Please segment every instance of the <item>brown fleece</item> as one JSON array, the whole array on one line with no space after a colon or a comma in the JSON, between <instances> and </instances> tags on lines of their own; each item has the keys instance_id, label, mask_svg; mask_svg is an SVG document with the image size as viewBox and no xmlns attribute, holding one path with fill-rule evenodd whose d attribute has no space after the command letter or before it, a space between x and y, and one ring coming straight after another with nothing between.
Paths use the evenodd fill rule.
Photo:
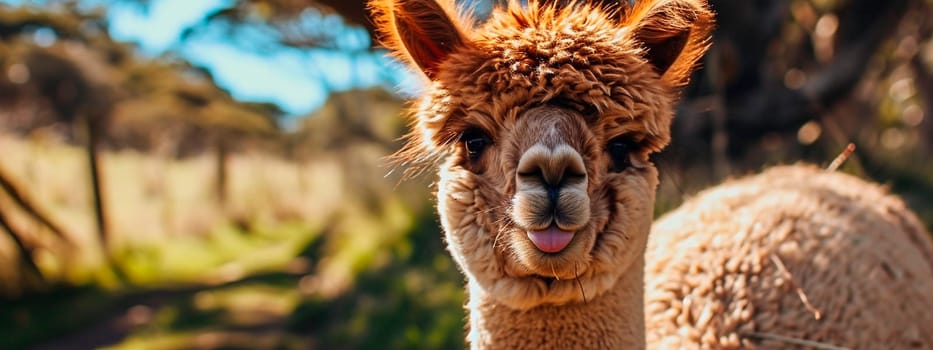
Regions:
<instances>
[{"instance_id":1,"label":"brown fleece","mask_svg":"<svg viewBox=\"0 0 933 350\"><path fill-rule=\"evenodd\" d=\"M410 141L396 156L403 164L428 164L441 157L437 194L439 215L448 249L468 280L470 321L468 338L473 348L512 349L644 349L643 281L644 251L651 222L658 172L647 156L662 149L669 141L669 129L676 95L707 46L713 17L702 0L639 0L633 8L576 4L560 1L512 1L505 7L495 9L489 20L474 29L470 20L454 13L452 1L416 0L375 0L370 3L383 41L393 54L424 74L425 92L413 105ZM550 227L574 236L560 252L545 253L529 237Z\"/></svg>"},{"instance_id":2,"label":"brown fleece","mask_svg":"<svg viewBox=\"0 0 933 350\"><path fill-rule=\"evenodd\" d=\"M646 301L647 339L650 348L686 349L697 348L734 349L743 348L778 349L798 348L793 343L802 340L855 349L933 349L933 245L918 219L897 199L879 186L842 173L825 171L809 165L775 167L755 176L729 182L702 193L655 223L649 241L646 259Z\"/></svg>"}]
</instances>

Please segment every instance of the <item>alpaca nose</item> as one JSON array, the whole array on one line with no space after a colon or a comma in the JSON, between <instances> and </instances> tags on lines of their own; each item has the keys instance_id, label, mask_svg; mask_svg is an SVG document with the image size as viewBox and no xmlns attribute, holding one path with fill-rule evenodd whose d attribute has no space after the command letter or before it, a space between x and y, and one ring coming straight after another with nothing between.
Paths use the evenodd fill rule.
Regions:
<instances>
[{"instance_id":1,"label":"alpaca nose","mask_svg":"<svg viewBox=\"0 0 933 350\"><path fill-rule=\"evenodd\" d=\"M519 187L528 186L543 188L546 192L549 202L553 205L557 203L562 188L571 185L586 184L586 170L581 156L574 148L565 144L560 144L553 148L538 144L529 149L521 156L517 169L517 181Z\"/></svg>"},{"instance_id":2,"label":"alpaca nose","mask_svg":"<svg viewBox=\"0 0 933 350\"><path fill-rule=\"evenodd\" d=\"M541 249L546 252L558 251L568 244L573 232L580 229L589 221L590 213L589 197L587 191L587 175L582 156L571 145L559 144L553 147L540 143L526 150L520 158L516 176L516 191L512 199L512 221L529 232L531 240Z\"/></svg>"}]
</instances>

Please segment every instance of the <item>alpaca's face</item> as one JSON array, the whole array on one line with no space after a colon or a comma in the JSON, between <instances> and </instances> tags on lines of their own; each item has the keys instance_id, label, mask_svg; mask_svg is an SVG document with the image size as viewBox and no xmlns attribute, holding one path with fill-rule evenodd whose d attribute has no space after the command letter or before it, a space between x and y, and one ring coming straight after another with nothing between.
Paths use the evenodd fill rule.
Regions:
<instances>
[{"instance_id":1,"label":"alpaca's face","mask_svg":"<svg viewBox=\"0 0 933 350\"><path fill-rule=\"evenodd\" d=\"M502 121L494 132L467 131L456 147L456 152L441 166L438 190L439 210L449 248L458 262L473 279L489 288L492 296L513 307L524 308L546 303L561 303L580 300L586 295L593 297L610 288L632 262L642 254L651 222L657 171L647 158L648 147L632 140L646 138L641 121L624 118L595 118L585 116L574 110L546 105L517 111L517 117L510 121Z\"/></svg>"},{"instance_id":2,"label":"alpaca's face","mask_svg":"<svg viewBox=\"0 0 933 350\"><path fill-rule=\"evenodd\" d=\"M505 36L484 38L470 55L454 55L438 76L447 88L434 90L426 114L446 113L446 124L435 132L453 135L450 154L441 168L438 190L439 210L450 251L470 277L493 290L491 296L520 309L546 303L564 303L598 295L610 288L633 261L643 253L651 219L658 173L647 156L667 143L672 98L650 66L634 54L638 52L623 40L613 41L615 31L554 34L546 27L538 30L505 31ZM542 47L552 47L552 52L535 52ZM490 30L481 32L500 34L504 31Z\"/></svg>"},{"instance_id":3,"label":"alpaca's face","mask_svg":"<svg viewBox=\"0 0 933 350\"><path fill-rule=\"evenodd\" d=\"M597 296L612 288L633 262L642 258L650 226L658 171L647 157L667 145L676 84L686 78L664 74L677 64L676 60L659 61L647 56L633 26L592 8L562 9L538 8L532 3L529 10L518 8L498 12L469 38L455 24L436 45L411 49L407 52L432 81L416 111L417 120L406 155L440 154L446 157L439 173L438 207L449 250L478 290L510 307L523 309L545 304L560 304ZM443 19L418 17L433 10L429 1L408 1L396 6L414 6L412 12L394 15L400 42L443 23ZM412 29L403 28L413 18L431 25Z\"/></svg>"}]
</instances>

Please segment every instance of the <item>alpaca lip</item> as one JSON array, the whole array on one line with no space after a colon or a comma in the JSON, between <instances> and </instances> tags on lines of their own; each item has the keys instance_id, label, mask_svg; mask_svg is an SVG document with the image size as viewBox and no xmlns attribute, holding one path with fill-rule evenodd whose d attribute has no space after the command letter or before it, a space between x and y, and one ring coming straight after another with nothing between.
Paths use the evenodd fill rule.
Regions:
<instances>
[{"instance_id":1,"label":"alpaca lip","mask_svg":"<svg viewBox=\"0 0 933 350\"><path fill-rule=\"evenodd\" d=\"M547 253L556 253L562 251L570 243L574 236L574 233L562 230L553 224L543 231L528 231L527 235L533 244L541 251Z\"/></svg>"}]
</instances>

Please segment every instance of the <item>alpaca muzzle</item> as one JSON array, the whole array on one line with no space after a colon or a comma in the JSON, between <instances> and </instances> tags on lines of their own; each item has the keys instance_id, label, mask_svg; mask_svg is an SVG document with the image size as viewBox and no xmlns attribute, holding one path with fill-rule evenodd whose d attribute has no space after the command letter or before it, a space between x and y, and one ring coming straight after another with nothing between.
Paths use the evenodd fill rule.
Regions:
<instances>
[{"instance_id":1,"label":"alpaca muzzle","mask_svg":"<svg viewBox=\"0 0 933 350\"><path fill-rule=\"evenodd\" d=\"M512 214L514 222L527 231L527 236L538 250L548 253L558 253L570 244L576 231L583 227L588 221L590 217L589 197L587 193L587 176L582 157L573 147L563 143L558 144L552 148L539 142L525 151L519 161L516 174L516 192L512 199L513 209Z\"/></svg>"}]
</instances>

